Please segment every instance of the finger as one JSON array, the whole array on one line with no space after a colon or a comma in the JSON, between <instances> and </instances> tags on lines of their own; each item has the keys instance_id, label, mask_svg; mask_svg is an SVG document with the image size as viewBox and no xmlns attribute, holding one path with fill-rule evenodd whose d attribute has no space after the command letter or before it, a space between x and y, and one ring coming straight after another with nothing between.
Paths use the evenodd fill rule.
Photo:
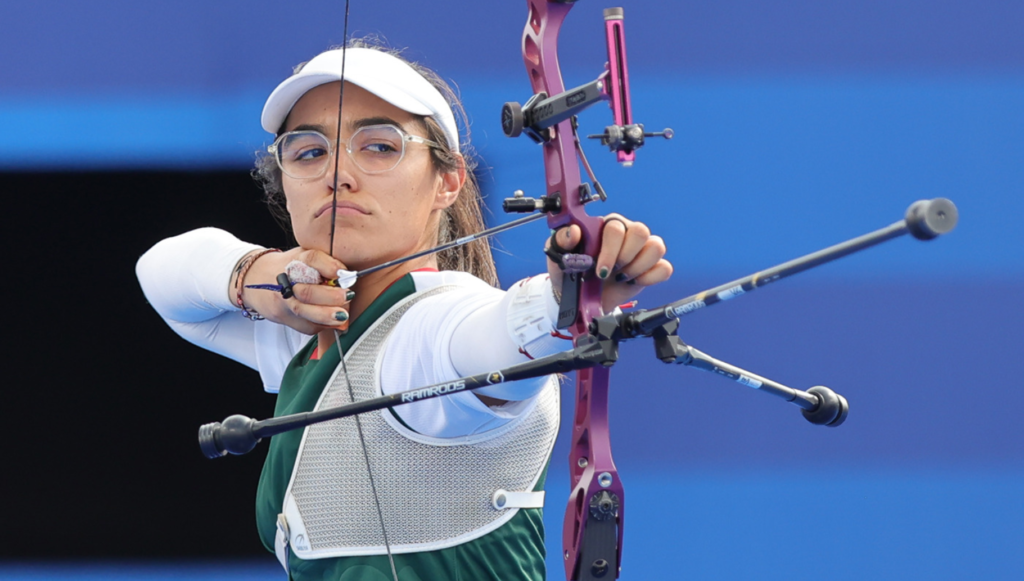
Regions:
<instances>
[{"instance_id":1,"label":"finger","mask_svg":"<svg viewBox=\"0 0 1024 581\"><path fill-rule=\"evenodd\" d=\"M674 269L671 263L664 259L660 259L655 266L638 276L632 281L639 286L649 286L667 281L673 273Z\"/></svg>"},{"instance_id":2,"label":"finger","mask_svg":"<svg viewBox=\"0 0 1024 581\"><path fill-rule=\"evenodd\" d=\"M331 306L346 307L354 296L354 291L325 285L297 284L292 286L294 295L292 300L311 305L322 306Z\"/></svg>"},{"instance_id":3,"label":"finger","mask_svg":"<svg viewBox=\"0 0 1024 581\"><path fill-rule=\"evenodd\" d=\"M319 250L310 249L302 252L297 259L318 271L324 279L329 280L337 278L337 270L346 268L343 263L330 255Z\"/></svg>"},{"instance_id":4,"label":"finger","mask_svg":"<svg viewBox=\"0 0 1024 581\"><path fill-rule=\"evenodd\" d=\"M560 228L556 232L554 239L556 244L559 249L565 251L569 251L575 248L579 243L582 236L582 232L578 225L573 224L569 226Z\"/></svg>"},{"instance_id":5,"label":"finger","mask_svg":"<svg viewBox=\"0 0 1024 581\"><path fill-rule=\"evenodd\" d=\"M650 230L644 223L638 222L631 222L616 259L616 264L620 269L625 270L630 264L634 262L647 245L652 238ZM635 274L639 274L644 269L638 270L633 269ZM664 248L663 242L661 247Z\"/></svg>"},{"instance_id":6,"label":"finger","mask_svg":"<svg viewBox=\"0 0 1024 581\"><path fill-rule=\"evenodd\" d=\"M616 282L622 282L630 280L634 280L655 266L664 256L667 250L662 238L657 236L650 236L628 263L621 268L620 272L616 277Z\"/></svg>"},{"instance_id":7,"label":"finger","mask_svg":"<svg viewBox=\"0 0 1024 581\"><path fill-rule=\"evenodd\" d=\"M310 305L296 301L292 306L295 315L315 325L342 330L348 328L349 314L347 308L332 306Z\"/></svg>"},{"instance_id":8,"label":"finger","mask_svg":"<svg viewBox=\"0 0 1024 581\"><path fill-rule=\"evenodd\" d=\"M605 222L602 229L601 248L595 266L595 270L599 278L606 279L618 265L619 257L631 226L629 221L617 214L612 214L604 218Z\"/></svg>"}]
</instances>

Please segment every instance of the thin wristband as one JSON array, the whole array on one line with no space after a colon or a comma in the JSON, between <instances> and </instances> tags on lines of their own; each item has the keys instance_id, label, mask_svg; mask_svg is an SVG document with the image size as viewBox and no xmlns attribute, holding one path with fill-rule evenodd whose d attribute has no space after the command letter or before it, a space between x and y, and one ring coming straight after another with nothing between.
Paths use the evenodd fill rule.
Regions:
<instances>
[{"instance_id":1,"label":"thin wristband","mask_svg":"<svg viewBox=\"0 0 1024 581\"><path fill-rule=\"evenodd\" d=\"M274 252L281 252L281 249L269 248L256 253L245 256L236 268L238 274L235 281L236 299L236 304L241 310L243 316L255 321L265 319L254 309L248 308L244 303L242 296L244 285L244 278L255 261L266 254Z\"/></svg>"}]
</instances>

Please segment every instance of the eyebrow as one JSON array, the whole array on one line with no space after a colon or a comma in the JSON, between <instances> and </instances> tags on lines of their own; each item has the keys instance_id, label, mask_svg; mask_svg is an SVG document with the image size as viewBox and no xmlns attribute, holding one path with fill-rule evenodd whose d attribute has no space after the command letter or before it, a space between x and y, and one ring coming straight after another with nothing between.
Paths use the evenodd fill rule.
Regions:
<instances>
[{"instance_id":1,"label":"eyebrow","mask_svg":"<svg viewBox=\"0 0 1024 581\"><path fill-rule=\"evenodd\" d=\"M394 125L405 130L402 124L391 118L384 116L378 116L374 117L364 118L353 121L349 125L352 130L359 129L363 127L377 125L385 125L389 124Z\"/></svg>"},{"instance_id":2,"label":"eyebrow","mask_svg":"<svg viewBox=\"0 0 1024 581\"><path fill-rule=\"evenodd\" d=\"M378 125L394 125L405 130L402 124L392 118L384 116L377 116L373 117L362 118L349 123L350 130L354 131L364 127ZM328 129L324 124L300 124L289 131L316 131L322 134L327 135ZM336 128L332 125L332 129Z\"/></svg>"},{"instance_id":3,"label":"eyebrow","mask_svg":"<svg viewBox=\"0 0 1024 581\"><path fill-rule=\"evenodd\" d=\"M326 129L325 125L319 124L301 124L289 130L289 132L296 131L315 131L321 133L325 133Z\"/></svg>"}]
</instances>

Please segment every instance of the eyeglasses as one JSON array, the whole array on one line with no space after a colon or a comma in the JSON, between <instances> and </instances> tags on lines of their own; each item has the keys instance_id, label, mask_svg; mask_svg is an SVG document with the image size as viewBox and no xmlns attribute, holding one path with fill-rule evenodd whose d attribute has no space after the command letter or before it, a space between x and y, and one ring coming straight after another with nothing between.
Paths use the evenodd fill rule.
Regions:
<instances>
[{"instance_id":1,"label":"eyeglasses","mask_svg":"<svg viewBox=\"0 0 1024 581\"><path fill-rule=\"evenodd\" d=\"M404 157L407 142L417 143L440 149L440 144L414 135L410 135L395 125L374 125L360 128L343 145L356 166L368 174L377 174L389 171L397 167ZM302 130L284 133L268 148L268 152L275 156L278 165L285 174L296 179L312 179L324 175L332 158L333 146L330 140L318 131Z\"/></svg>"}]
</instances>

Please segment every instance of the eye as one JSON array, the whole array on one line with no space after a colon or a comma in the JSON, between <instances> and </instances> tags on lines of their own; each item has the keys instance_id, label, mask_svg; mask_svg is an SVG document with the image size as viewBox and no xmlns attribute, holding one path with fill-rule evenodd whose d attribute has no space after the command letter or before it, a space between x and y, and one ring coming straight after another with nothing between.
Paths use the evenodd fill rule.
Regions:
<instances>
[{"instance_id":1,"label":"eye","mask_svg":"<svg viewBox=\"0 0 1024 581\"><path fill-rule=\"evenodd\" d=\"M326 148L321 146L310 146L293 152L291 158L295 161L314 161L329 154Z\"/></svg>"},{"instance_id":2,"label":"eye","mask_svg":"<svg viewBox=\"0 0 1024 581\"><path fill-rule=\"evenodd\" d=\"M372 142L366 143L361 146L361 150L376 155L385 155L395 153L399 151L394 145L386 141L376 141Z\"/></svg>"},{"instance_id":3,"label":"eye","mask_svg":"<svg viewBox=\"0 0 1024 581\"><path fill-rule=\"evenodd\" d=\"M287 135L280 147L282 161L293 163L306 163L320 160L329 155L330 150L329 145L323 136L314 132L298 132Z\"/></svg>"},{"instance_id":4,"label":"eye","mask_svg":"<svg viewBox=\"0 0 1024 581\"><path fill-rule=\"evenodd\" d=\"M352 151L357 152L359 156L372 157L394 157L401 154L403 150L403 136L395 127L387 125L365 127L356 132L351 139Z\"/></svg>"}]
</instances>

